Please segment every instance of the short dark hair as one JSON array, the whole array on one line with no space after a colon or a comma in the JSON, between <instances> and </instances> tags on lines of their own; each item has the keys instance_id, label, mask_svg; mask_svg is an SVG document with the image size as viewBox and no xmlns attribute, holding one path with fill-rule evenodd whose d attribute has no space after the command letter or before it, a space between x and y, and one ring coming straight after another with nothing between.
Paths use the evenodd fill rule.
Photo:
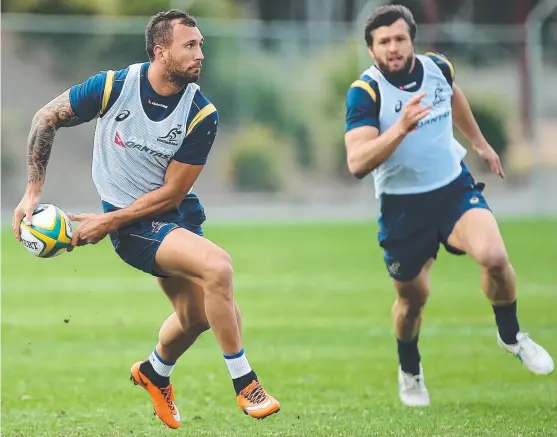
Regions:
<instances>
[{"instance_id":1,"label":"short dark hair","mask_svg":"<svg viewBox=\"0 0 557 437\"><path fill-rule=\"evenodd\" d=\"M167 11L163 11L151 16L146 27L145 36L146 50L150 60L154 60L154 47L157 45L167 45L171 43L172 39L172 31L173 27L171 23L174 20L179 20L177 24L181 24L190 27L197 27L197 21L192 15L184 11L176 9L174 9Z\"/></svg>"},{"instance_id":2,"label":"short dark hair","mask_svg":"<svg viewBox=\"0 0 557 437\"><path fill-rule=\"evenodd\" d=\"M372 31L383 26L389 26L401 18L408 24L411 40L414 41L417 30L417 26L412 13L407 7L400 5L387 5L379 7L373 11L367 20L365 28L365 40L368 46L371 47L373 43Z\"/></svg>"}]
</instances>

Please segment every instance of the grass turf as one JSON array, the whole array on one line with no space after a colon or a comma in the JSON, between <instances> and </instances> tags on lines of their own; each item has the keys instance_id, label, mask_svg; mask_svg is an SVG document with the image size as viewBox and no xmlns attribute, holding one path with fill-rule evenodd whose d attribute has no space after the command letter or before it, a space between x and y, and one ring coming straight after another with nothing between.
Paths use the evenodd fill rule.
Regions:
<instances>
[{"instance_id":1,"label":"grass turf","mask_svg":"<svg viewBox=\"0 0 557 437\"><path fill-rule=\"evenodd\" d=\"M479 269L468 257L457 257L441 252L432 274L432 295L426 310L420 344L432 406L428 409L406 409L398 401L396 379L397 358L390 317L394 293L375 240L375 224L346 223L342 224L243 226L207 226L205 235L223 247L234 257L236 296L244 317L244 342L248 358L267 389L281 401L281 413L259 422L247 417L237 408L231 382L212 332L205 333L179 362L172 376L184 424L177 432L166 429L154 416L147 394L128 381L130 364L147 356L157 339L159 325L172 310L152 278L122 263L107 240L52 259L35 259L5 231L2 240L2 437L150 436L182 435L205 436L449 436L557 437L557 376L535 377L496 345L493 313L479 286ZM557 357L557 226L552 221L519 221L500 224L518 279L521 327Z\"/></svg>"}]
</instances>

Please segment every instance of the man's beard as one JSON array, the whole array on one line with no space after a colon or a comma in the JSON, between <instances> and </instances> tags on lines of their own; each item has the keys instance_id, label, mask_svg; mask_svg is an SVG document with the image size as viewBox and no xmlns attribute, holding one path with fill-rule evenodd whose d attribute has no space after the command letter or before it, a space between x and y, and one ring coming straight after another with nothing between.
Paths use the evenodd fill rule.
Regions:
<instances>
[{"instance_id":1,"label":"man's beard","mask_svg":"<svg viewBox=\"0 0 557 437\"><path fill-rule=\"evenodd\" d=\"M201 63L199 66L200 70L194 73L193 71L196 67L185 69L180 66L171 58L170 61L166 69L165 74L165 80L170 83L183 88L188 84L193 82L197 82L199 79L201 68Z\"/></svg>"},{"instance_id":2,"label":"man's beard","mask_svg":"<svg viewBox=\"0 0 557 437\"><path fill-rule=\"evenodd\" d=\"M403 78L407 76L411 70L414 58L414 54L411 54L405 59L404 64L402 69L393 71L389 69L388 64L377 61L377 66L382 72L387 74L395 78Z\"/></svg>"}]
</instances>

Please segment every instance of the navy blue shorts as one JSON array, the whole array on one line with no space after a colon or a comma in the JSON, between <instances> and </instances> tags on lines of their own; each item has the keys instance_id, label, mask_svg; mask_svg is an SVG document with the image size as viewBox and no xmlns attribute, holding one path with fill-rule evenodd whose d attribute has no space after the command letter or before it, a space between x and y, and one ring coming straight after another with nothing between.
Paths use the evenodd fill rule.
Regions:
<instances>
[{"instance_id":1,"label":"navy blue shorts","mask_svg":"<svg viewBox=\"0 0 557 437\"><path fill-rule=\"evenodd\" d=\"M157 277L166 277L155 271L155 256L160 245L165 237L173 230L180 227L203 237L202 225L206 218L203 208L196 197L185 199L178 209L171 213L163 214L152 219L138 221L109 234L112 244L120 258L132 267ZM111 210L110 205L103 203L106 212Z\"/></svg>"},{"instance_id":2,"label":"navy blue shorts","mask_svg":"<svg viewBox=\"0 0 557 437\"><path fill-rule=\"evenodd\" d=\"M381 195L381 214L379 220L378 242L384 251L384 260L391 277L400 281L409 281L418 275L425 264L431 258L436 259L441 242L449 253L461 256L465 253L447 244L447 240L456 223L467 210L474 208L490 209L482 192L485 186L483 183L477 183L464 164L462 164L462 172L459 177L449 184L436 190L424 193L404 195Z\"/></svg>"}]
</instances>

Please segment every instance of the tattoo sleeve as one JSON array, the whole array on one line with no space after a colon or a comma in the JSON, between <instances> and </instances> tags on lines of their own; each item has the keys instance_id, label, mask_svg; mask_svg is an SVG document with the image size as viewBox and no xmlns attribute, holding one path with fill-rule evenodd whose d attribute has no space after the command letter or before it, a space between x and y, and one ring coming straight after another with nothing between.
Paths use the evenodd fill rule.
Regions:
<instances>
[{"instance_id":1,"label":"tattoo sleeve","mask_svg":"<svg viewBox=\"0 0 557 437\"><path fill-rule=\"evenodd\" d=\"M76 126L83 123L76 115L71 106L69 98L69 90L68 90L47 104L36 113L31 124L31 128L28 139L28 183L40 183L44 182L45 174L51 151L55 134L58 128Z\"/></svg>"}]
</instances>

